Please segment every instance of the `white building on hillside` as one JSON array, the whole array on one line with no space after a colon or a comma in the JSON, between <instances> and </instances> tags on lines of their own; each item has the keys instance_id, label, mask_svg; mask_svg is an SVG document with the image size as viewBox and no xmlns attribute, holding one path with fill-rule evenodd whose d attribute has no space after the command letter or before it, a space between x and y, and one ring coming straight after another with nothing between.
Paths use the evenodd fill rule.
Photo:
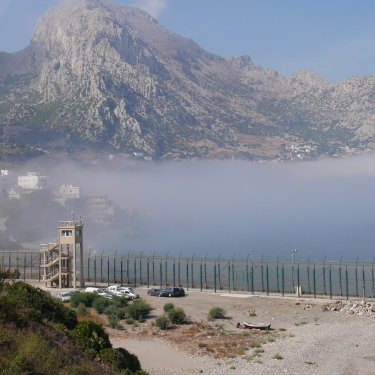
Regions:
<instances>
[{"instance_id":1,"label":"white building on hillside","mask_svg":"<svg viewBox=\"0 0 375 375\"><path fill-rule=\"evenodd\" d=\"M18 186L19 186L26 190L40 190L45 188L47 183L47 177L45 176L41 176L38 174L34 172L28 172L26 176L19 176L18 179Z\"/></svg>"},{"instance_id":2,"label":"white building on hillside","mask_svg":"<svg viewBox=\"0 0 375 375\"><path fill-rule=\"evenodd\" d=\"M75 186L71 185L62 185L60 188L60 194L61 198L66 199L79 199L80 197L80 187Z\"/></svg>"}]
</instances>

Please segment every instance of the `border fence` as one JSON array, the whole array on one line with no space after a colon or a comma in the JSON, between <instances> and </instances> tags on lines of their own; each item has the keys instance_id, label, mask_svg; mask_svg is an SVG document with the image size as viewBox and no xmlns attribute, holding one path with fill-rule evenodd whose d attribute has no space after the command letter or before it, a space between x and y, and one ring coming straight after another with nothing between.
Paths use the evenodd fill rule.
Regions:
<instances>
[{"instance_id":1,"label":"border fence","mask_svg":"<svg viewBox=\"0 0 375 375\"><path fill-rule=\"evenodd\" d=\"M375 298L375 282L374 263L363 262L321 261L293 261L238 259L207 258L172 256L164 256L136 254L119 255L115 254L110 255L102 253L84 253L84 277L87 284L126 284L134 286L161 287L170 287L174 286L216 292L224 291L229 292L269 295L271 293L304 295L313 297L322 296L349 298L353 297L370 298ZM41 280L42 274L40 267L41 255L40 251L0 251L0 265L12 271L16 279L23 280Z\"/></svg>"}]
</instances>

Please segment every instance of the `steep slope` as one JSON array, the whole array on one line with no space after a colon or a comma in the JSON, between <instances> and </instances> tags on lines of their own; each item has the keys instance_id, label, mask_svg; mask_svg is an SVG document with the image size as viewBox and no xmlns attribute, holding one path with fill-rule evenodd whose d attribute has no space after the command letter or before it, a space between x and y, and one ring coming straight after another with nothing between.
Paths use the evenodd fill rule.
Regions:
<instances>
[{"instance_id":1,"label":"steep slope","mask_svg":"<svg viewBox=\"0 0 375 375\"><path fill-rule=\"evenodd\" d=\"M15 54L0 53L0 137L3 142L26 146L37 146L56 152L75 152L87 151L131 154L138 151L159 158L212 157L241 157L259 159L274 159L283 154L282 145L289 143L315 142L322 147L322 152L330 148L330 143L366 145L373 140L374 77L359 77L334 85L311 72L301 72L287 78L279 76L277 72L259 67L247 56L225 59L205 51L192 41L169 31L140 9L120 6L105 0L71 0L51 9L40 19L29 47Z\"/></svg>"}]
</instances>

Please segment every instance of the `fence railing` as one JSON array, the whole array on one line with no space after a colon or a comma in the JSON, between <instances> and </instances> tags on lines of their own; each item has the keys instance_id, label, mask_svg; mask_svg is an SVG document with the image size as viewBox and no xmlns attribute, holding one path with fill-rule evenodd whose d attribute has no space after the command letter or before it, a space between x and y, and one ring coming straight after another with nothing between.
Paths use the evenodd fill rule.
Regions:
<instances>
[{"instance_id":1,"label":"fence railing","mask_svg":"<svg viewBox=\"0 0 375 375\"><path fill-rule=\"evenodd\" d=\"M375 298L375 282L374 263L359 262L309 261L277 261L269 260L235 259L159 256L150 256L139 254L115 255L84 253L84 277L86 282L90 284L107 284L118 283L139 286L155 287L178 286L188 289L194 289L243 293L259 293L268 294L272 293L309 295L313 297L322 296L350 298L351 297ZM42 273L40 267L42 258L39 251L0 251L0 264L14 272L18 279L24 280L28 279L41 280Z\"/></svg>"}]
</instances>

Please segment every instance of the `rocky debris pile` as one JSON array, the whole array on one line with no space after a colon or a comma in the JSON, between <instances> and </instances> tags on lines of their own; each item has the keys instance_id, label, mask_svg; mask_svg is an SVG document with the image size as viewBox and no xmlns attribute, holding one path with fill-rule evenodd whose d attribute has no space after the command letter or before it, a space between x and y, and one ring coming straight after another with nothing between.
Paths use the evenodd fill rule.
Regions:
<instances>
[{"instance_id":1,"label":"rocky debris pile","mask_svg":"<svg viewBox=\"0 0 375 375\"><path fill-rule=\"evenodd\" d=\"M374 318L375 320L375 302L357 301L336 301L325 305L324 304L323 311L332 311L341 312L345 313L349 315L354 315L363 317Z\"/></svg>"}]
</instances>

